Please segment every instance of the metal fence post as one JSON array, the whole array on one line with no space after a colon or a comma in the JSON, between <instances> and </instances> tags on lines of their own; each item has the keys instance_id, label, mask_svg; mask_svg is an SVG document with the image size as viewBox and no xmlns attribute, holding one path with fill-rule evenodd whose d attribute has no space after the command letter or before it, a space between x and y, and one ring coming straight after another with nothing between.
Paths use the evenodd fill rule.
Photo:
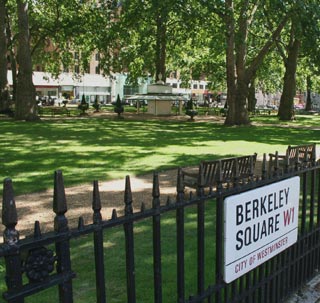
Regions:
<instances>
[{"instance_id":1,"label":"metal fence post","mask_svg":"<svg viewBox=\"0 0 320 303\"><path fill-rule=\"evenodd\" d=\"M197 248L198 256L197 260L198 292L199 295L204 292L205 286L205 203L204 194L205 196L204 189L205 182L204 180L203 167L204 166L200 165L198 180L197 195L198 199L197 208Z\"/></svg>"},{"instance_id":2,"label":"metal fence post","mask_svg":"<svg viewBox=\"0 0 320 303\"><path fill-rule=\"evenodd\" d=\"M136 303L136 297L135 274L135 270L134 247L134 242L133 223L134 222L130 221L124 224L125 237L126 259L127 281L127 298L128 302L132 303ZM132 196L130 180L129 176L126 176L125 191L125 195L124 199L125 205L125 217L129 217L133 214L132 201Z\"/></svg>"},{"instance_id":3,"label":"metal fence post","mask_svg":"<svg viewBox=\"0 0 320 303\"><path fill-rule=\"evenodd\" d=\"M69 231L68 221L65 215L67 211L67 206L63 181L62 171L56 171L54 181L54 187L53 210L56 215L54 219L54 229L56 233L63 233ZM57 266L57 272L60 274L69 274L71 271L71 267L70 248L69 239L63 239L62 241L56 242ZM73 296L72 281L73 280L69 279L59 285L59 299L61 303L73 303Z\"/></svg>"},{"instance_id":4,"label":"metal fence post","mask_svg":"<svg viewBox=\"0 0 320 303\"><path fill-rule=\"evenodd\" d=\"M152 205L153 209L157 212L153 217L153 250L154 272L154 297L155 303L162 303L162 281L161 258L161 222L159 210L160 208L160 201L159 196L160 198L159 180L158 173L154 173L153 178L153 184L152 197L153 195Z\"/></svg>"},{"instance_id":5,"label":"metal fence post","mask_svg":"<svg viewBox=\"0 0 320 303\"><path fill-rule=\"evenodd\" d=\"M15 202L13 190L12 183L11 179L4 179L3 190L2 219L2 223L6 227L4 231L4 243L10 246L14 246L18 243L19 239L19 232L15 228L18 220ZM17 249L16 253L10 255L5 257L6 273L6 281L8 292L14 292L23 285L22 278L22 273L20 253ZM19 299L10 300L9 303L23 303L25 299L21 298L17 298Z\"/></svg>"},{"instance_id":6,"label":"metal fence post","mask_svg":"<svg viewBox=\"0 0 320 303\"><path fill-rule=\"evenodd\" d=\"M105 277L104 270L105 270L104 261L103 235L103 231L102 228L98 228L98 229L94 231L94 245L95 263L96 281L97 299L97 303L105 303L106 301ZM94 212L93 217L93 222L96 226L100 225L102 220L101 211L101 203L99 189L98 185L98 181L94 181L92 208Z\"/></svg>"},{"instance_id":7,"label":"metal fence post","mask_svg":"<svg viewBox=\"0 0 320 303\"><path fill-rule=\"evenodd\" d=\"M184 212L184 207L181 205L184 201L184 189L182 179L182 172L179 168L177 179L177 202L179 205L176 210L176 217L177 239L177 289L178 301L179 303L184 302L185 294L185 281L184 283L185 275L185 254L184 247L185 243L184 230L184 219L185 221Z\"/></svg>"}]
</instances>

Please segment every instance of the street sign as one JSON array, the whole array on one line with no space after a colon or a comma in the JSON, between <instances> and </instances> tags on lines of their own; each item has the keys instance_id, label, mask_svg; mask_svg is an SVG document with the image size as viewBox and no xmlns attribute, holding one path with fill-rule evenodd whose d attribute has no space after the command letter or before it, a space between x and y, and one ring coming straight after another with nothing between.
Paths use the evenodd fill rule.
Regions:
<instances>
[{"instance_id":1,"label":"street sign","mask_svg":"<svg viewBox=\"0 0 320 303\"><path fill-rule=\"evenodd\" d=\"M226 283L229 283L270 259L290 246L297 241L300 182L300 177L295 177L279 182L226 198L224 202L224 224L225 228L224 251L224 279Z\"/></svg>"}]
</instances>

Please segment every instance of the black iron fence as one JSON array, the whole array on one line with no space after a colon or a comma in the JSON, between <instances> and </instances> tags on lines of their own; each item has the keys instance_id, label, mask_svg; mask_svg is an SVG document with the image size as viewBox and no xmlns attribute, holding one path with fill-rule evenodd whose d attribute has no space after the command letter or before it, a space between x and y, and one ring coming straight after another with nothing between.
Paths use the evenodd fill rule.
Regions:
<instances>
[{"instance_id":1,"label":"black iron fence","mask_svg":"<svg viewBox=\"0 0 320 303\"><path fill-rule=\"evenodd\" d=\"M89 302L177 302L181 303L210 302L282 302L289 295L317 273L320 264L320 163L301 163L291 167L287 166L282 170L276 167L273 172L267 171L267 162L265 156L260 174L243 183L236 175L232 183L225 184L219 177L216 187L206 191L199 176L199 186L195 194L186 195L182 181L181 170L177 174L177 192L175 201L168 200L164 206L160 202L159 176L154 173L152 200L152 208L147 209L143 204L140 211L134 212L132 205L132 195L129 176L127 177L124 193L124 215L119 216L115 210L110 219L104 220L101 215L102 204L100 198L98 182L93 182L93 224L85 224L81 217L78 226L73 228L68 226L66 197L61 170L55 173L53 203L54 219L54 231L42 234L39 222L35 222L34 233L26 238L19 240L19 232L15 229L18 221L11 179L4 180L2 222L5 226L4 243L0 247L0 257L4 260L6 289L3 293L3 299L7 302L25 302L34 295L47 289L57 288L57 297L50 299L38 299L32 302L81 302L76 296L75 282L79 277L79 267L73 267L74 258L72 254L73 245L85 237L87 245L77 246L76 250L86 250L93 245L93 266L95 274L90 280L95 282ZM224 270L224 257L228 252L224 250L224 202L226 198L294 177L300 175L300 187L298 241L282 252L229 283L225 283ZM123 236L125 265L111 268L113 255L109 254L108 237L114 228ZM144 229L148 249L137 247L136 239L141 231L141 222ZM140 260L145 260L150 269L147 277L141 277ZM150 295L145 298L139 288L143 283L148 285ZM113 278L108 278L111 270L112 276L125 276L122 282L115 282ZM168 215L173 223L168 228ZM166 233L172 236L167 238Z\"/></svg>"}]
</instances>

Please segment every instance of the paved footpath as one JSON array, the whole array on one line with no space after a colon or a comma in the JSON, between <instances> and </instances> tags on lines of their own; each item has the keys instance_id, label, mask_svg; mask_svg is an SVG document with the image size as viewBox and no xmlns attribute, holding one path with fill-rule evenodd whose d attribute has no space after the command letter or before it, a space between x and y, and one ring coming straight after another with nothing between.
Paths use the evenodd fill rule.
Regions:
<instances>
[{"instance_id":1,"label":"paved footpath","mask_svg":"<svg viewBox=\"0 0 320 303\"><path fill-rule=\"evenodd\" d=\"M317 275L317 276L310 281L304 286L291 296L285 303L320 303L320 274Z\"/></svg>"}]
</instances>

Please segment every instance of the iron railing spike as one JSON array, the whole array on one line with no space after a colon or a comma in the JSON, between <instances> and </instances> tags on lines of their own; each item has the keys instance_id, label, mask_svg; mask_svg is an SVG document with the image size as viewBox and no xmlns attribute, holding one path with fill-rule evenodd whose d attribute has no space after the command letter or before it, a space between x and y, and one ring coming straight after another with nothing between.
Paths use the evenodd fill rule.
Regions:
<instances>
[{"instance_id":1,"label":"iron railing spike","mask_svg":"<svg viewBox=\"0 0 320 303\"><path fill-rule=\"evenodd\" d=\"M125 215L129 215L133 213L132 202L132 194L130 181L130 177L128 176L126 176L125 183L124 204L125 202Z\"/></svg>"},{"instance_id":2,"label":"iron railing spike","mask_svg":"<svg viewBox=\"0 0 320 303\"><path fill-rule=\"evenodd\" d=\"M140 211L143 212L145 211L146 207L144 202L141 203Z\"/></svg>"},{"instance_id":3,"label":"iron railing spike","mask_svg":"<svg viewBox=\"0 0 320 303\"><path fill-rule=\"evenodd\" d=\"M93 221L96 225L97 224L102 221L101 210L101 202L99 188L98 181L96 180L94 181L93 182L93 198L92 202L93 216Z\"/></svg>"},{"instance_id":4,"label":"iron railing spike","mask_svg":"<svg viewBox=\"0 0 320 303\"><path fill-rule=\"evenodd\" d=\"M172 204L171 199L171 198L169 195L167 198L166 205L168 206Z\"/></svg>"},{"instance_id":5,"label":"iron railing spike","mask_svg":"<svg viewBox=\"0 0 320 303\"><path fill-rule=\"evenodd\" d=\"M41 238L42 235L41 234L40 224L38 220L36 222L35 220L34 227L34 238Z\"/></svg>"},{"instance_id":6,"label":"iron railing spike","mask_svg":"<svg viewBox=\"0 0 320 303\"><path fill-rule=\"evenodd\" d=\"M177 199L176 197L177 202L181 202L183 201L184 193L184 188L183 181L182 170L179 166L177 176L177 189L176 187L177 194Z\"/></svg>"},{"instance_id":7,"label":"iron railing spike","mask_svg":"<svg viewBox=\"0 0 320 303\"><path fill-rule=\"evenodd\" d=\"M84 227L84 220L82 216L78 218L78 230L82 230Z\"/></svg>"},{"instance_id":8,"label":"iron railing spike","mask_svg":"<svg viewBox=\"0 0 320 303\"><path fill-rule=\"evenodd\" d=\"M189 196L189 200L192 200L193 198L193 191L190 191Z\"/></svg>"},{"instance_id":9,"label":"iron railing spike","mask_svg":"<svg viewBox=\"0 0 320 303\"><path fill-rule=\"evenodd\" d=\"M4 234L3 232L4 243L11 245L16 244L19 240L19 232L14 228L18 222L18 218L15 201L14 197L14 193L12 184L12 180L9 178L5 178L3 186L3 192L2 215L2 223L5 227Z\"/></svg>"},{"instance_id":10,"label":"iron railing spike","mask_svg":"<svg viewBox=\"0 0 320 303\"><path fill-rule=\"evenodd\" d=\"M160 198L160 192L159 177L157 172L154 172L153 177L153 181L152 198L153 196L152 203L152 207L154 208L158 208L160 205L160 201L159 196Z\"/></svg>"},{"instance_id":11,"label":"iron railing spike","mask_svg":"<svg viewBox=\"0 0 320 303\"><path fill-rule=\"evenodd\" d=\"M67 210L67 206L63 178L62 171L58 170L54 172L54 188L53 207L53 211L57 214L64 214Z\"/></svg>"},{"instance_id":12,"label":"iron railing spike","mask_svg":"<svg viewBox=\"0 0 320 303\"><path fill-rule=\"evenodd\" d=\"M261 171L262 178L265 179L266 179L267 175L267 156L265 152L263 155L263 157Z\"/></svg>"},{"instance_id":13,"label":"iron railing spike","mask_svg":"<svg viewBox=\"0 0 320 303\"><path fill-rule=\"evenodd\" d=\"M160 196L160 192L159 177L158 172L155 171L153 174L153 187L152 194L153 198L158 198Z\"/></svg>"},{"instance_id":14,"label":"iron railing spike","mask_svg":"<svg viewBox=\"0 0 320 303\"><path fill-rule=\"evenodd\" d=\"M101 202L99 189L99 185L97 180L94 180L93 183L93 194L92 209L95 210L101 210Z\"/></svg>"},{"instance_id":15,"label":"iron railing spike","mask_svg":"<svg viewBox=\"0 0 320 303\"><path fill-rule=\"evenodd\" d=\"M3 187L3 194L2 215L2 224L8 227L10 226L14 226L18 223L18 218L15 201L13 188L12 181L9 177L4 180Z\"/></svg>"},{"instance_id":16,"label":"iron railing spike","mask_svg":"<svg viewBox=\"0 0 320 303\"><path fill-rule=\"evenodd\" d=\"M114 220L118 218L117 211L118 210L114 209L113 208L112 213L111 219Z\"/></svg>"}]
</instances>

